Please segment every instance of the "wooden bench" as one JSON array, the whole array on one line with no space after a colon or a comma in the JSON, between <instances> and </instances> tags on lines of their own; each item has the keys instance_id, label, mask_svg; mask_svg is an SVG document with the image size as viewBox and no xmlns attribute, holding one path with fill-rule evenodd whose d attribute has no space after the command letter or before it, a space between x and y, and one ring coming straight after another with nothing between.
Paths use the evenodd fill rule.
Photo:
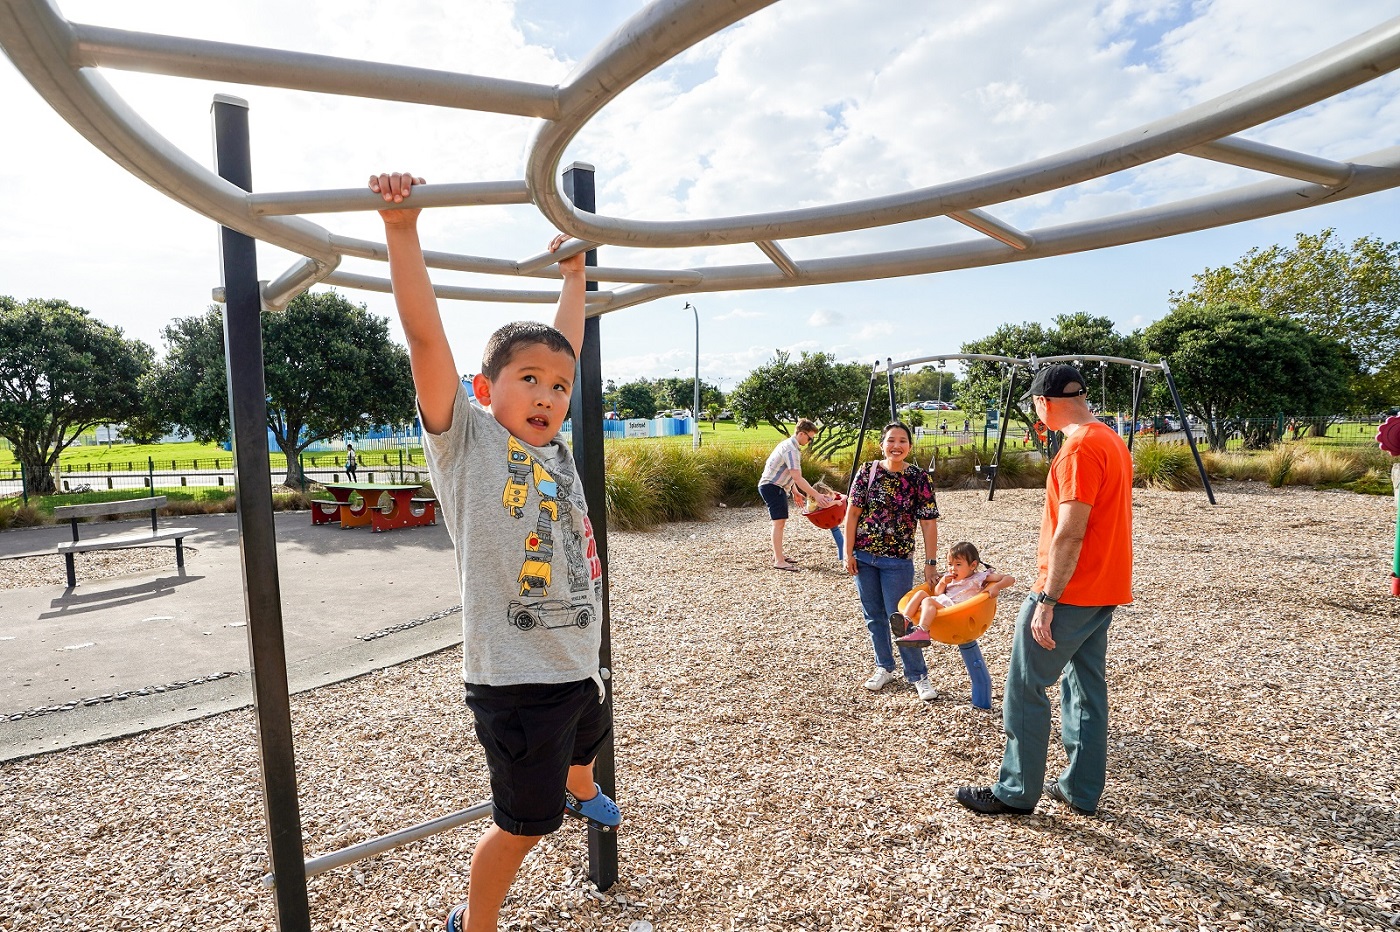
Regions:
<instances>
[{"instance_id":1,"label":"wooden bench","mask_svg":"<svg viewBox=\"0 0 1400 932\"><path fill-rule=\"evenodd\" d=\"M184 568L183 538L199 529L186 527L160 529L157 524L157 510L166 504L166 495L136 499L54 507L55 520L71 521L73 542L58 544L57 551L65 556L68 588L76 587L74 553L110 549L140 547L164 540L175 540L177 567ZM79 519L136 512L150 511L151 528L81 540L79 536Z\"/></svg>"}]
</instances>

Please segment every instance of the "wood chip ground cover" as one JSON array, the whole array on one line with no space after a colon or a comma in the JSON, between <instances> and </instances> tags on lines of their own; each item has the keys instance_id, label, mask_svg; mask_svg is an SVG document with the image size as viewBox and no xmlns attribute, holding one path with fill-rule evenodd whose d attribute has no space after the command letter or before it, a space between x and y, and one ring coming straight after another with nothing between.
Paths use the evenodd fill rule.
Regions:
<instances>
[{"instance_id":1,"label":"wood chip ground cover","mask_svg":"<svg viewBox=\"0 0 1400 932\"><path fill-rule=\"evenodd\" d=\"M765 929L853 930L1400 929L1400 605L1384 587L1396 514L1390 498L1227 484L1213 508L1200 493L1136 492L1137 601L1112 624L1109 673L1113 703L1109 783L1099 819L1083 819L1044 799L1034 817L981 819L955 805L953 788L992 779L1001 754L1000 696L1015 609L1032 573L1042 492L1005 489L989 504L974 492L943 494L942 541L973 540L992 564L1022 579L982 644L995 687L994 713L971 709L969 682L953 647L928 652L939 699L925 705L901 682L873 695L859 686L873 665L851 580L837 573L830 537L799 519L790 523L790 550L803 561L799 575L766 569L767 519L761 509L718 510L711 521L610 537L619 801L624 811L619 884L601 895L587 880L585 832L572 821L532 852L503 912L503 929L626 929L644 919L658 932ZM0 929L237 930L273 928L252 714L241 711L105 744L10 763L0 768ZM473 804L487 796L484 768L460 696L456 649L293 698L307 853L320 853ZM433 930L465 892L478 823L310 880L314 929Z\"/></svg>"}]
</instances>

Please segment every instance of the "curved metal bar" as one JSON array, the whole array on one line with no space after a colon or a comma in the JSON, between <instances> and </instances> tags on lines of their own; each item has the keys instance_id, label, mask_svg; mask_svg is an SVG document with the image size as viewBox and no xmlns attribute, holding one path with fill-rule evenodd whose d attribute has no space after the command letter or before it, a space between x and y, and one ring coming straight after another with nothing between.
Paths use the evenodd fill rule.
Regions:
<instances>
[{"instance_id":1,"label":"curved metal bar","mask_svg":"<svg viewBox=\"0 0 1400 932\"><path fill-rule=\"evenodd\" d=\"M75 67L101 67L258 86L264 86L553 119L559 115L558 89L537 84L427 69L125 30L73 23L73 43L68 62Z\"/></svg>"},{"instance_id":2,"label":"curved metal bar","mask_svg":"<svg viewBox=\"0 0 1400 932\"><path fill-rule=\"evenodd\" d=\"M554 304L559 298L559 291L528 291L505 289L492 289L450 285L434 284L435 295L442 299L500 303L525 303ZM389 279L359 274L336 271L323 280L328 284L337 285L382 293L392 293L392 284ZM588 304L593 304L595 295L605 298L611 293L602 291L588 293Z\"/></svg>"},{"instance_id":3,"label":"curved metal bar","mask_svg":"<svg viewBox=\"0 0 1400 932\"><path fill-rule=\"evenodd\" d=\"M677 1L663 5L674 19L664 24L680 33L666 44L647 34L651 20L638 24L644 40L636 48L618 44L629 28L620 29L591 64L562 90L563 115L540 129L531 151L526 175L540 210L562 231L574 237L611 245L665 247L711 246L836 233L922 219L1028 196L1083 182L1213 142L1329 97L1400 67L1400 17L1252 84L1171 116L1065 152L975 177L899 194L804 209L683 221L637 221L583 213L574 209L559 190L556 175L564 149L592 116L643 73L709 34L703 12L713 3ZM643 12L630 23L648 19Z\"/></svg>"},{"instance_id":4,"label":"curved metal bar","mask_svg":"<svg viewBox=\"0 0 1400 932\"><path fill-rule=\"evenodd\" d=\"M75 70L67 65L75 33L47 0L5 0L0 3L0 40L11 61L54 109L87 140L135 176L175 200L229 228L326 263L334 263L338 258L329 247L329 232L314 224L297 218L265 218L257 222L250 215L246 193L197 162L160 135L123 101L103 78L90 69Z\"/></svg>"}]
</instances>

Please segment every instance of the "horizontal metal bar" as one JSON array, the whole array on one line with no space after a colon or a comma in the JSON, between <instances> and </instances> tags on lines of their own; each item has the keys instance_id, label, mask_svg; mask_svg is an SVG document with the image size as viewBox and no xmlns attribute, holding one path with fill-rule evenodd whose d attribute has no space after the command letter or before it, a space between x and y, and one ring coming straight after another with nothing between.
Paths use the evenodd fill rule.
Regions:
<instances>
[{"instance_id":1,"label":"horizontal metal bar","mask_svg":"<svg viewBox=\"0 0 1400 932\"><path fill-rule=\"evenodd\" d=\"M891 371L935 361L979 361L992 362L1027 368L1035 365L1077 361L1086 362L1104 362L1128 365L1147 370L1159 370L1163 367L1159 364L1121 357L1086 354L1024 358L979 354L943 354L934 356L919 357L895 362L887 362L887 368ZM878 362L875 371L880 371Z\"/></svg>"},{"instance_id":2,"label":"horizontal metal bar","mask_svg":"<svg viewBox=\"0 0 1400 932\"><path fill-rule=\"evenodd\" d=\"M1353 166L1237 137L1228 137L1186 150L1185 154L1201 158L1318 184L1336 187L1349 181L1354 171Z\"/></svg>"},{"instance_id":3,"label":"horizontal metal bar","mask_svg":"<svg viewBox=\"0 0 1400 932\"><path fill-rule=\"evenodd\" d=\"M548 304L555 303L559 297L559 291L529 291L505 289L494 289L434 284L434 293L441 299L497 303L527 303ZM383 293L392 293L392 282L388 279L340 271L336 271L324 279L325 283ZM586 303L605 301L612 293L600 291L587 293Z\"/></svg>"},{"instance_id":4,"label":"horizontal metal bar","mask_svg":"<svg viewBox=\"0 0 1400 932\"><path fill-rule=\"evenodd\" d=\"M581 240L573 239L565 242L555 251L546 251L516 264L521 273L525 274L546 268L562 260L594 248L596 244Z\"/></svg>"},{"instance_id":5,"label":"horizontal metal bar","mask_svg":"<svg viewBox=\"0 0 1400 932\"><path fill-rule=\"evenodd\" d=\"M72 25L75 42L68 58L72 67L100 67L253 85L554 119L560 111L557 88L537 84L336 57L137 32L77 23Z\"/></svg>"},{"instance_id":6,"label":"horizontal metal bar","mask_svg":"<svg viewBox=\"0 0 1400 932\"><path fill-rule=\"evenodd\" d=\"M946 215L950 218L1018 250L1025 250L1033 244L1031 238L1021 231L980 210L969 209L958 211L951 211Z\"/></svg>"},{"instance_id":7,"label":"horizontal metal bar","mask_svg":"<svg viewBox=\"0 0 1400 932\"><path fill-rule=\"evenodd\" d=\"M386 203L381 196L364 187L345 189L254 194L248 198L252 213L257 216L276 216L321 213L443 207L521 204L529 204L531 200L526 182L509 181L439 184L416 186L411 196L404 202L397 204Z\"/></svg>"},{"instance_id":8,"label":"horizontal metal bar","mask_svg":"<svg viewBox=\"0 0 1400 932\"><path fill-rule=\"evenodd\" d=\"M388 851L455 828L491 815L493 803L488 800L462 810L381 836L351 845L333 852L307 859L305 863L305 875L309 877ZM268 873L261 879L266 888L275 888L275 875Z\"/></svg>"},{"instance_id":9,"label":"horizontal metal bar","mask_svg":"<svg viewBox=\"0 0 1400 932\"><path fill-rule=\"evenodd\" d=\"M760 240L755 243L761 251L781 270L786 277L795 278L799 273L798 267L788 254L783 250L779 244L773 241Z\"/></svg>"}]
</instances>

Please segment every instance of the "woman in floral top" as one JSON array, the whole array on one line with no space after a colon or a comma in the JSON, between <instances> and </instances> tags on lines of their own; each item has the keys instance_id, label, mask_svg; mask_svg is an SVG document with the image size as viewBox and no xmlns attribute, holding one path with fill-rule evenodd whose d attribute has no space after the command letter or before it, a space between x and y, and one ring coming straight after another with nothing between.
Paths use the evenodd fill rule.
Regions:
<instances>
[{"instance_id":1,"label":"woman in floral top","mask_svg":"<svg viewBox=\"0 0 1400 932\"><path fill-rule=\"evenodd\" d=\"M845 570L856 577L856 586L875 656L875 669L863 687L876 692L896 678L893 643L888 618L897 611L900 598L913 587L914 570L915 528L922 532L925 554L936 555L938 509L929 473L906 461L911 449L911 431L903 423L892 422L883 429L881 440L883 459L863 464L853 477L845 522L845 539L850 542L845 558ZM899 648L905 678L914 685L921 700L930 701L938 695L928 680L925 660L919 648ZM937 579L936 560L931 555L924 570L928 582Z\"/></svg>"}]
</instances>

